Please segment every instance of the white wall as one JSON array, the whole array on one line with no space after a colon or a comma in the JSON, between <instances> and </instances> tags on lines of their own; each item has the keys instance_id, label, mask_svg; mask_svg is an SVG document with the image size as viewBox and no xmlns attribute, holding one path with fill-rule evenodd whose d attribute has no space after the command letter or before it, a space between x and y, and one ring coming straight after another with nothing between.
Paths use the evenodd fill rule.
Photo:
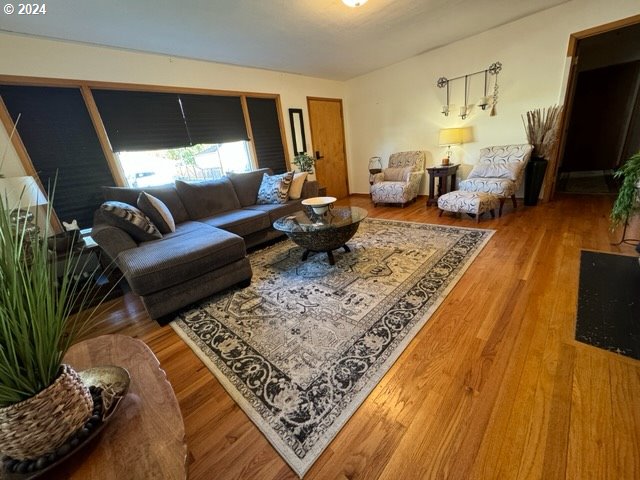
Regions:
<instances>
[{"instance_id":1,"label":"white wall","mask_svg":"<svg viewBox=\"0 0 640 480\"><path fill-rule=\"evenodd\" d=\"M194 60L58 41L12 34L0 33L0 74L26 76L103 81L200 88L260 93L280 94L283 118L289 153L293 152L288 113L288 108L304 108L307 149L312 150L306 100L307 96L343 98L346 84L340 82L258 69L239 67ZM7 176L24 174L17 156L11 147L1 171ZM6 133L0 127L0 155L6 143Z\"/></svg>"},{"instance_id":2,"label":"white wall","mask_svg":"<svg viewBox=\"0 0 640 480\"><path fill-rule=\"evenodd\" d=\"M566 57L569 34L640 13L640 2L636 0L575 0L371 73L348 81L345 108L351 193L367 193L369 188L367 170L368 158L381 155L384 163L392 152L406 150L426 150L428 155L427 166L439 164L446 148L438 147L438 132L441 127L473 126L475 142L453 148L452 161L462 164L463 178L469 172L480 148L484 146L527 142L520 114L529 110L563 102L568 65ZM438 77L451 78L485 69L496 60L504 65L499 77L499 97L496 116L490 118L488 110L474 109L466 120L460 120L457 108L447 118L439 112L445 101L445 90L436 87ZM452 101L458 108L463 102L463 80L452 83ZM475 103L484 85L482 75L472 78L470 103ZM427 185L423 182L423 193Z\"/></svg>"}]
</instances>

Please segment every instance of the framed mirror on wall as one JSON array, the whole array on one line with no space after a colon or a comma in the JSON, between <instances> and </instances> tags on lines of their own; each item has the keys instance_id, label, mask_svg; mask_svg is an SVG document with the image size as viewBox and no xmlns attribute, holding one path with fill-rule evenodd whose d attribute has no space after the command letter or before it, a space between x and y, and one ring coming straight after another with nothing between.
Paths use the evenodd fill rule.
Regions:
<instances>
[{"instance_id":1,"label":"framed mirror on wall","mask_svg":"<svg viewBox=\"0 0 640 480\"><path fill-rule=\"evenodd\" d=\"M294 155L298 155L306 151L306 141L303 117L303 110L290 108L289 113L290 122L293 144Z\"/></svg>"}]
</instances>

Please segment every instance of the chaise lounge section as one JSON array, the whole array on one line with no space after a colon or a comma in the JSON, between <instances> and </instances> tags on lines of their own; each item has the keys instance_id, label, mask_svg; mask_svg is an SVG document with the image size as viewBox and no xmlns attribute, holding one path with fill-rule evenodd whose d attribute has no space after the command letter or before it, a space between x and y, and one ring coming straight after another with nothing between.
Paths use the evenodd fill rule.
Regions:
<instances>
[{"instance_id":1,"label":"chaise lounge section","mask_svg":"<svg viewBox=\"0 0 640 480\"><path fill-rule=\"evenodd\" d=\"M171 320L174 312L199 300L235 285L248 286L252 275L247 249L282 236L282 232L273 229L272 224L277 218L301 209L301 199L317 196L318 186L316 181L305 181L299 199L289 199L286 203L256 204L263 175L272 173L267 168L251 172L231 175L217 180L193 183L178 181L173 185L145 188L103 187L105 202L117 202L136 207L141 193L145 192L164 203L175 223L175 231L162 234L161 238L143 241L109 219L102 208L96 212L92 236L122 272L132 291L140 297L149 315L163 325Z\"/></svg>"}]
</instances>

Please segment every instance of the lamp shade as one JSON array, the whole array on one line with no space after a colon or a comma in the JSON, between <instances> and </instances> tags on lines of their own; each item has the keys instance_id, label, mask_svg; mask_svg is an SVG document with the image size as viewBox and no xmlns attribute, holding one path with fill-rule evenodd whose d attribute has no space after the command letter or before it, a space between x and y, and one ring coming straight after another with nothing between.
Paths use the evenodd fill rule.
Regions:
<instances>
[{"instance_id":1,"label":"lamp shade","mask_svg":"<svg viewBox=\"0 0 640 480\"><path fill-rule=\"evenodd\" d=\"M439 146L447 146L459 144L463 144L463 128L448 128L444 129L441 129L439 133Z\"/></svg>"},{"instance_id":2,"label":"lamp shade","mask_svg":"<svg viewBox=\"0 0 640 480\"><path fill-rule=\"evenodd\" d=\"M48 200L42 192L38 184L34 178L30 176L17 177L0 178L0 193L7 209L22 208L28 208L34 206L47 204Z\"/></svg>"}]
</instances>

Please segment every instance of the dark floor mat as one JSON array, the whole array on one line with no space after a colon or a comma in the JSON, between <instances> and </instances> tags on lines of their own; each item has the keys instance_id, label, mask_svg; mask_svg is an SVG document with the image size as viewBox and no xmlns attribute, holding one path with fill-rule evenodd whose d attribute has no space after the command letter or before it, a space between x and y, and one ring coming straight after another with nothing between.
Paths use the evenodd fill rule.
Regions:
<instances>
[{"instance_id":1,"label":"dark floor mat","mask_svg":"<svg viewBox=\"0 0 640 480\"><path fill-rule=\"evenodd\" d=\"M604 349L625 355L640 360L640 267L637 257L587 251L582 251L581 255L577 321L575 338L579 341Z\"/></svg>"}]
</instances>

